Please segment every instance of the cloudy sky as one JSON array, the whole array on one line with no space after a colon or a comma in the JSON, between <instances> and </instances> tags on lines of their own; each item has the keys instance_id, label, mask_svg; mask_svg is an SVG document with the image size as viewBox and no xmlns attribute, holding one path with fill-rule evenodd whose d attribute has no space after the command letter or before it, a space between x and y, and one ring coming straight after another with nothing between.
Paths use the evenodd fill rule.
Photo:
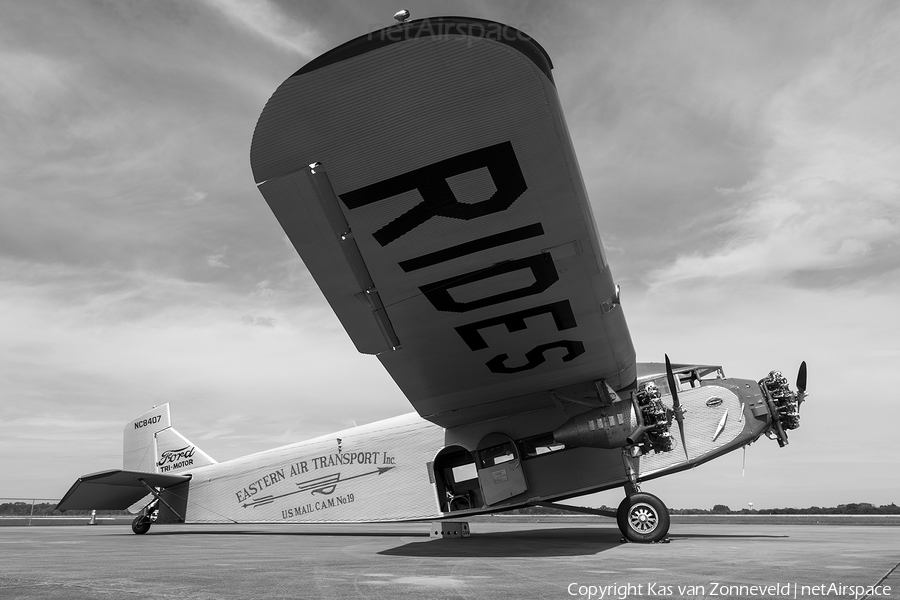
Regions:
<instances>
[{"instance_id":1,"label":"cloudy sky","mask_svg":"<svg viewBox=\"0 0 900 600\"><path fill-rule=\"evenodd\" d=\"M396 2L154 1L4 2L0 33L0 497L60 497L78 475L121 466L121 432L126 421L155 405L170 401L176 427L219 461L409 411L409 405L375 358L358 355L252 182L248 149L258 114L277 85L305 63L340 43L391 23ZM628 2L439 2L410 5L414 17L457 14L501 21L533 34L555 61L554 75L640 360L721 363L729 375L757 379L775 367L793 376L801 359L809 362L811 398L787 449L764 439L748 448L744 477L741 452L644 486L674 507L746 506L768 507L900 502L900 396L894 387L900 371L900 110L900 8L893 2L690 3ZM613 504L622 497L619 489L585 500Z\"/></svg>"}]
</instances>

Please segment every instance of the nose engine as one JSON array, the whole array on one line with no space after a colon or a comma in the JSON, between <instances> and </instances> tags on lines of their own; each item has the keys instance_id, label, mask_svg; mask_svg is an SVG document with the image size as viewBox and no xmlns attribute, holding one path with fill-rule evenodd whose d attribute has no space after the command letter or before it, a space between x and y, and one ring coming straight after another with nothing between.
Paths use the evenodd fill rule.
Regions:
<instances>
[{"instance_id":1,"label":"nose engine","mask_svg":"<svg viewBox=\"0 0 900 600\"><path fill-rule=\"evenodd\" d=\"M791 390L787 380L780 371L772 371L763 379L758 382L759 386L765 397L772 420L772 424L767 434L770 438L776 439L781 447L787 445L788 439L786 431L800 428L800 406L806 397L807 373L806 361L803 361L799 369L796 384L797 390L796 394Z\"/></svg>"}]
</instances>

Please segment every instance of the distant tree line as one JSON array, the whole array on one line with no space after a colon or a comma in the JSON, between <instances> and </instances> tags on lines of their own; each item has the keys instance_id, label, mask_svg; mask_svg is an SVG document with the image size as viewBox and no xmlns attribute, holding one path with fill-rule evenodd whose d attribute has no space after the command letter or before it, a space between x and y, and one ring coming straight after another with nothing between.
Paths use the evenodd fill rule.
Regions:
<instances>
[{"instance_id":1,"label":"distant tree line","mask_svg":"<svg viewBox=\"0 0 900 600\"><path fill-rule=\"evenodd\" d=\"M11 502L0 503L0 516L20 516L24 517L35 516L74 516L89 515L93 512L89 510L70 510L63 513L56 509L56 503L49 503L45 502L32 504L31 502L17 501ZM129 515L128 511L120 510L101 510L97 514L110 515Z\"/></svg>"},{"instance_id":2,"label":"distant tree line","mask_svg":"<svg viewBox=\"0 0 900 600\"><path fill-rule=\"evenodd\" d=\"M825 515L829 514L842 515L876 515L880 514L893 515L900 515L900 507L895 503L878 506L868 503L851 503L838 505L837 507L824 507L814 506L806 508L745 509L737 510L731 510L728 506L721 504L714 505L712 509L669 509L670 514L677 515L712 515L723 514L746 515L750 514L771 515L789 515L810 514ZM552 515L573 514L569 511L552 507L534 506L508 511L508 514L527 515ZM611 508L604 505L599 509L607 511L615 511L615 508Z\"/></svg>"},{"instance_id":3,"label":"distant tree line","mask_svg":"<svg viewBox=\"0 0 900 600\"><path fill-rule=\"evenodd\" d=\"M878 506L868 503L851 503L849 504L841 504L836 507L824 507L814 506L807 508L792 508L752 509L744 508L740 510L731 510L727 505L715 504L711 510L701 509L670 509L670 514L679 515L712 514L730 514L791 515L809 514L826 515L876 515L880 514L891 515L900 515L900 507L895 503Z\"/></svg>"}]
</instances>

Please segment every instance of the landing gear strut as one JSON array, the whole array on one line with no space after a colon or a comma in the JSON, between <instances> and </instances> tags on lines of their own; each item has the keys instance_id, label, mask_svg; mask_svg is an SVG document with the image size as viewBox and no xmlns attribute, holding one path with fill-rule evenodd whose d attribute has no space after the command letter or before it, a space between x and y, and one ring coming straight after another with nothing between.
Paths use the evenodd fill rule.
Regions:
<instances>
[{"instance_id":1,"label":"landing gear strut","mask_svg":"<svg viewBox=\"0 0 900 600\"><path fill-rule=\"evenodd\" d=\"M648 543L665 542L670 524L669 510L660 499L652 494L641 492L638 480L638 465L639 455L634 449L624 448L622 454L624 467L628 480L625 485L626 496L620 504L616 513L617 523L625 541L636 543Z\"/></svg>"}]
</instances>

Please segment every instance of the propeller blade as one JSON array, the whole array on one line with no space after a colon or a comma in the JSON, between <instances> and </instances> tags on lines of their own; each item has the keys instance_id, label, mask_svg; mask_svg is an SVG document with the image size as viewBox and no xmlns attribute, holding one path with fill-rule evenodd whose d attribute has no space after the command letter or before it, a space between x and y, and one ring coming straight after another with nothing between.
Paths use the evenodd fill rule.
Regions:
<instances>
[{"instance_id":1,"label":"propeller blade","mask_svg":"<svg viewBox=\"0 0 900 600\"><path fill-rule=\"evenodd\" d=\"M689 460L689 456L687 451L685 437L683 421L683 413L678 396L678 389L672 369L669 357L665 355L667 381L672 398L674 416L679 426L680 437L682 442L682 446L687 460Z\"/></svg>"},{"instance_id":2,"label":"propeller blade","mask_svg":"<svg viewBox=\"0 0 900 600\"><path fill-rule=\"evenodd\" d=\"M798 371L796 384L797 390L797 403L798 413L799 415L800 407L806 398L807 376L807 365L805 361L802 361Z\"/></svg>"},{"instance_id":3,"label":"propeller blade","mask_svg":"<svg viewBox=\"0 0 900 600\"><path fill-rule=\"evenodd\" d=\"M807 387L807 365L805 361L802 361L799 369L796 384L797 389L802 393L806 391Z\"/></svg>"}]
</instances>

